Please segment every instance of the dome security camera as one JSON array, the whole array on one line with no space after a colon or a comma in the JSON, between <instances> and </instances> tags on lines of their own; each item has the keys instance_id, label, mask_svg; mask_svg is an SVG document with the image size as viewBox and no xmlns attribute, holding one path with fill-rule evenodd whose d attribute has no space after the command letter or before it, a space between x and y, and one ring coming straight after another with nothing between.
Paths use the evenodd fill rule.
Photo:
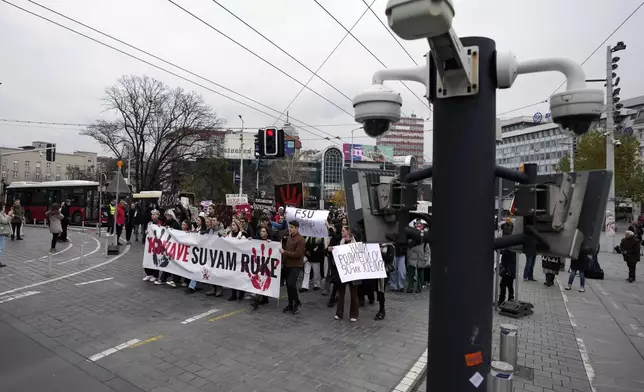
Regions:
<instances>
[{"instance_id":1,"label":"dome security camera","mask_svg":"<svg viewBox=\"0 0 644 392\"><path fill-rule=\"evenodd\" d=\"M433 38L445 34L451 29L453 20L455 13L452 0L389 0L386 7L385 13L387 17L390 28L401 38L407 40L413 40L423 38Z\"/></svg>"},{"instance_id":2,"label":"dome security camera","mask_svg":"<svg viewBox=\"0 0 644 392\"><path fill-rule=\"evenodd\" d=\"M613 141L614 146L617 148L621 146L622 144L620 140L618 139L617 139Z\"/></svg>"},{"instance_id":3,"label":"dome security camera","mask_svg":"<svg viewBox=\"0 0 644 392\"><path fill-rule=\"evenodd\" d=\"M565 130L572 132L576 135L582 135L588 132L592 123L600 119L601 114L604 107L604 94L602 90L584 88L580 89L571 90L555 94L550 98L550 110L553 121L558 124Z\"/></svg>"},{"instance_id":4,"label":"dome security camera","mask_svg":"<svg viewBox=\"0 0 644 392\"><path fill-rule=\"evenodd\" d=\"M371 137L376 137L380 136L388 131L391 123L399 122L401 115L402 98L400 94L387 88L381 84L374 84L371 87L360 93L354 98L353 105L355 112L355 121L363 124L363 128L366 134Z\"/></svg>"}]
</instances>

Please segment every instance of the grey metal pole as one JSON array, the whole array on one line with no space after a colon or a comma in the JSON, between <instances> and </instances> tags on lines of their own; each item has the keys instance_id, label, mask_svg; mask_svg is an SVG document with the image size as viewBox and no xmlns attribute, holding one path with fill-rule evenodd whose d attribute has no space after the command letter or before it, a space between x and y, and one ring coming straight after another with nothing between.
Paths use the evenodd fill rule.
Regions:
<instances>
[{"instance_id":1,"label":"grey metal pole","mask_svg":"<svg viewBox=\"0 0 644 392\"><path fill-rule=\"evenodd\" d=\"M240 173L239 192L240 197L243 193L243 154L244 142L243 138L244 126L244 121L241 115L239 115L242 124L242 128L240 134Z\"/></svg>"},{"instance_id":2,"label":"grey metal pole","mask_svg":"<svg viewBox=\"0 0 644 392\"><path fill-rule=\"evenodd\" d=\"M569 161L570 159L570 172L574 172L574 144L575 136L571 137L570 146Z\"/></svg>"},{"instance_id":3,"label":"grey metal pole","mask_svg":"<svg viewBox=\"0 0 644 392\"><path fill-rule=\"evenodd\" d=\"M492 314L489 307L489 295L493 292L494 270L489 268L493 262L494 246L494 231L489 229L494 217L495 184L496 146L496 118L495 41L484 37L461 38L463 47L478 46L478 91L476 95L433 99L434 114L433 151L433 249L429 312L427 391L486 392L485 384L474 385L470 380L477 371L483 378L489 373L492 347ZM481 352L483 361L468 367L463 355ZM463 222L468 222L468 246L462 246Z\"/></svg>"},{"instance_id":4,"label":"grey metal pole","mask_svg":"<svg viewBox=\"0 0 644 392\"><path fill-rule=\"evenodd\" d=\"M522 254L517 252L515 255L516 257L515 270L514 295L514 299L515 301L519 301L520 279L522 276L519 271L520 270L519 265L520 267L520 255ZM526 263L527 261L527 254L526 256Z\"/></svg>"},{"instance_id":5,"label":"grey metal pole","mask_svg":"<svg viewBox=\"0 0 644 392\"><path fill-rule=\"evenodd\" d=\"M50 251L47 256L48 270L48 276L51 276L52 274L52 254Z\"/></svg>"},{"instance_id":6,"label":"grey metal pole","mask_svg":"<svg viewBox=\"0 0 644 392\"><path fill-rule=\"evenodd\" d=\"M605 110L606 114L606 128L605 132L607 133L606 140L606 169L614 173L615 168L614 145L614 132L613 103L613 96L612 57L611 46L609 45L606 49L606 106ZM610 185L608 199L606 206L606 210L616 217L615 208L615 175L613 174ZM616 234L613 237L613 249L615 246L615 240Z\"/></svg>"},{"instance_id":7,"label":"grey metal pole","mask_svg":"<svg viewBox=\"0 0 644 392\"><path fill-rule=\"evenodd\" d=\"M108 252L109 240L107 237L105 240L105 256L108 256Z\"/></svg>"},{"instance_id":8,"label":"grey metal pole","mask_svg":"<svg viewBox=\"0 0 644 392\"><path fill-rule=\"evenodd\" d=\"M518 348L518 327L511 324L500 324L500 360L513 366L514 371L517 371L517 362L518 356L517 352Z\"/></svg>"},{"instance_id":9,"label":"grey metal pole","mask_svg":"<svg viewBox=\"0 0 644 392\"><path fill-rule=\"evenodd\" d=\"M256 190L259 195L259 185L260 171L260 167L261 161L258 157L257 162L256 179Z\"/></svg>"},{"instance_id":10,"label":"grey metal pole","mask_svg":"<svg viewBox=\"0 0 644 392\"><path fill-rule=\"evenodd\" d=\"M352 130L351 133L351 145L350 149L351 161L350 167L353 167L354 165L354 153L353 155L354 149L354 131L356 130Z\"/></svg>"},{"instance_id":11,"label":"grey metal pole","mask_svg":"<svg viewBox=\"0 0 644 392\"><path fill-rule=\"evenodd\" d=\"M511 365L501 361L492 361L490 372L488 376L487 389L488 392L512 392L513 376L514 369Z\"/></svg>"},{"instance_id":12,"label":"grey metal pole","mask_svg":"<svg viewBox=\"0 0 644 392\"><path fill-rule=\"evenodd\" d=\"M84 244L81 244L80 247L80 252L79 263L80 265L84 265Z\"/></svg>"}]
</instances>

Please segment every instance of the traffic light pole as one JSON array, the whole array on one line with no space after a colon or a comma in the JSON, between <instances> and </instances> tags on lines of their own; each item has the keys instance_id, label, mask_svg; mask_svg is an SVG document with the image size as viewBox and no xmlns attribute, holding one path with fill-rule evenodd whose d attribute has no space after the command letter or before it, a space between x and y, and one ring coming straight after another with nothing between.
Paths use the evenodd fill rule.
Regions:
<instances>
[{"instance_id":1,"label":"traffic light pole","mask_svg":"<svg viewBox=\"0 0 644 392\"><path fill-rule=\"evenodd\" d=\"M243 153L244 144L243 135L243 129L240 135L240 169L239 190L240 197L243 193L243 162L244 164Z\"/></svg>"},{"instance_id":2,"label":"traffic light pole","mask_svg":"<svg viewBox=\"0 0 644 392\"><path fill-rule=\"evenodd\" d=\"M614 173L615 165L614 146L614 142L613 93L613 78L612 59L613 53L609 44L606 49L606 110L605 108L606 118L606 169ZM608 200L606 207L606 211L611 213L614 218L615 216L615 176L612 175L609 191ZM615 245L615 236L613 236L613 248Z\"/></svg>"}]
</instances>

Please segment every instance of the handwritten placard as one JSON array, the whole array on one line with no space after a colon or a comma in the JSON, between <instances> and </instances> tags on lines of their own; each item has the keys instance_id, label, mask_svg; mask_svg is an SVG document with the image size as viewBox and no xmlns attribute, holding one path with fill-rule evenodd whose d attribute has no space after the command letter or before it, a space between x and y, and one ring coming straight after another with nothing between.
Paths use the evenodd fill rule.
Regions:
<instances>
[{"instance_id":1,"label":"handwritten placard","mask_svg":"<svg viewBox=\"0 0 644 392\"><path fill-rule=\"evenodd\" d=\"M358 280L367 279L386 278L386 271L379 244L366 244L361 242L335 246L332 251L335 263L342 283Z\"/></svg>"},{"instance_id":2,"label":"handwritten placard","mask_svg":"<svg viewBox=\"0 0 644 392\"><path fill-rule=\"evenodd\" d=\"M291 207L286 207L286 217L287 221L296 221L300 223L299 230L300 234L304 236L309 236L319 238L328 238L328 230L326 225L329 212L328 210L310 210Z\"/></svg>"},{"instance_id":3,"label":"handwritten placard","mask_svg":"<svg viewBox=\"0 0 644 392\"><path fill-rule=\"evenodd\" d=\"M226 205L232 206L235 207L236 205L243 204L249 204L248 201L248 196L245 194L240 195L238 194L226 194Z\"/></svg>"}]
</instances>

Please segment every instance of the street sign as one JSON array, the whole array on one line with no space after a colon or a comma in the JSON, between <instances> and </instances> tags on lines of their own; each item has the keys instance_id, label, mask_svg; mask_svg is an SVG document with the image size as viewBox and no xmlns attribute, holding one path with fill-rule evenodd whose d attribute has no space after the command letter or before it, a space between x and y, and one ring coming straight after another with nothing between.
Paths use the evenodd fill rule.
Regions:
<instances>
[{"instance_id":1,"label":"street sign","mask_svg":"<svg viewBox=\"0 0 644 392\"><path fill-rule=\"evenodd\" d=\"M626 127L623 131L624 134L629 135L629 136L633 134L633 130L632 127Z\"/></svg>"}]
</instances>

